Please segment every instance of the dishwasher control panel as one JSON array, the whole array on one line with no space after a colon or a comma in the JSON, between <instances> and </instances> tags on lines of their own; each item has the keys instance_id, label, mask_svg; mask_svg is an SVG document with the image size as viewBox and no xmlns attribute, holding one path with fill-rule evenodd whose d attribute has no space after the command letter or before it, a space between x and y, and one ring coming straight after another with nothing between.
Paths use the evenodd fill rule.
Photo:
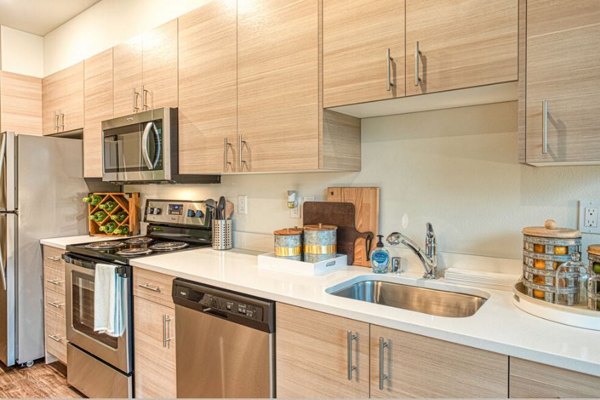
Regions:
<instances>
[{"instance_id":1,"label":"dishwasher control panel","mask_svg":"<svg viewBox=\"0 0 600 400\"><path fill-rule=\"evenodd\" d=\"M203 285L181 279L175 279L173 285L173 299L176 304L197 310L197 311L217 317L229 319L236 322L249 324L263 330L267 329L271 330L273 325L274 313L274 302L257 298L243 294Z\"/></svg>"}]
</instances>

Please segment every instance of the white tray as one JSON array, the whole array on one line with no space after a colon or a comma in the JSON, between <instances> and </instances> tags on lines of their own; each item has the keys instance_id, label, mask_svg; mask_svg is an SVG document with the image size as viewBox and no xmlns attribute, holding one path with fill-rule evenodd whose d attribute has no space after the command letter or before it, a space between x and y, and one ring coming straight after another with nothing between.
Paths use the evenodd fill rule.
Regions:
<instances>
[{"instance_id":1,"label":"white tray","mask_svg":"<svg viewBox=\"0 0 600 400\"><path fill-rule=\"evenodd\" d=\"M523 293L523 286L520 281L513 287L513 302L517 307L526 312L535 316L555 322L576 327L600 331L600 311L589 310L584 306L569 306L557 305L530 297Z\"/></svg>"},{"instance_id":2,"label":"white tray","mask_svg":"<svg viewBox=\"0 0 600 400\"><path fill-rule=\"evenodd\" d=\"M274 253L266 253L258 256L258 267L270 270L309 276L326 274L333 271L347 268L347 255L339 254L334 258L316 263L312 263L287 259L278 257L275 257Z\"/></svg>"}]
</instances>

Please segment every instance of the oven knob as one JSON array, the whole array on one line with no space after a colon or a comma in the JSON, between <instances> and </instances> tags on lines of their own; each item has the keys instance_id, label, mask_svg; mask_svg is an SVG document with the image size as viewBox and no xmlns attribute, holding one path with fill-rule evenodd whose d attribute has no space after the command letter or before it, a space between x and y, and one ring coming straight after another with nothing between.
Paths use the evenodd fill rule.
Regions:
<instances>
[{"instance_id":1,"label":"oven knob","mask_svg":"<svg viewBox=\"0 0 600 400\"><path fill-rule=\"evenodd\" d=\"M195 211L191 209L188 209L187 213L187 217L192 218L196 215Z\"/></svg>"},{"instance_id":2,"label":"oven knob","mask_svg":"<svg viewBox=\"0 0 600 400\"><path fill-rule=\"evenodd\" d=\"M196 210L195 215L196 218L202 218L204 217L204 213L200 210Z\"/></svg>"},{"instance_id":3,"label":"oven knob","mask_svg":"<svg viewBox=\"0 0 600 400\"><path fill-rule=\"evenodd\" d=\"M157 207L157 208L154 209L154 214L156 215L160 215L162 210L162 209Z\"/></svg>"},{"instance_id":4,"label":"oven knob","mask_svg":"<svg viewBox=\"0 0 600 400\"><path fill-rule=\"evenodd\" d=\"M147 213L147 214L152 215L154 213L154 209L153 207L149 207Z\"/></svg>"}]
</instances>

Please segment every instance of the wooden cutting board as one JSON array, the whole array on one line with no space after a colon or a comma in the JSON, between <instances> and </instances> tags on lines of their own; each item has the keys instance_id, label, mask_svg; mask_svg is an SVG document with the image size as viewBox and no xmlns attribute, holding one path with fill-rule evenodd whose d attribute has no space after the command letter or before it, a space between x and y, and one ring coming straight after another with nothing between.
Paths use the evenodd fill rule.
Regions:
<instances>
[{"instance_id":1,"label":"wooden cutting board","mask_svg":"<svg viewBox=\"0 0 600 400\"><path fill-rule=\"evenodd\" d=\"M377 241L376 235L379 234L379 208L380 188L376 187L329 187L327 190L327 201L346 202L354 204L355 208L355 227L360 232L372 232L375 236L372 242L371 250L375 248ZM357 238L354 251L354 265L370 267L370 263L365 244L365 238Z\"/></svg>"}]
</instances>

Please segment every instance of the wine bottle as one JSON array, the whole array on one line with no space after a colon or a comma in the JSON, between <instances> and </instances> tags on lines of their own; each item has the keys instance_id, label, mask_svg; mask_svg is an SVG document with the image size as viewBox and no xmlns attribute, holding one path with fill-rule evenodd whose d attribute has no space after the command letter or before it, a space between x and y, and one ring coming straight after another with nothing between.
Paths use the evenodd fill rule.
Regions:
<instances>
[{"instance_id":1,"label":"wine bottle","mask_svg":"<svg viewBox=\"0 0 600 400\"><path fill-rule=\"evenodd\" d=\"M110 212L117 207L117 203L115 201L111 200L108 201L99 205L99 209L100 208L108 212Z\"/></svg>"},{"instance_id":2,"label":"wine bottle","mask_svg":"<svg viewBox=\"0 0 600 400\"><path fill-rule=\"evenodd\" d=\"M126 214L123 210L112 215L111 218L113 221L120 222L124 221L127 216L127 212Z\"/></svg>"},{"instance_id":3,"label":"wine bottle","mask_svg":"<svg viewBox=\"0 0 600 400\"><path fill-rule=\"evenodd\" d=\"M105 233L111 233L117 228L117 224L113 221L110 221L104 225L100 227L100 231L104 232Z\"/></svg>"},{"instance_id":4,"label":"wine bottle","mask_svg":"<svg viewBox=\"0 0 600 400\"><path fill-rule=\"evenodd\" d=\"M105 211L101 210L100 210L89 216L89 219L94 221L97 222L101 222L106 218L107 214Z\"/></svg>"},{"instance_id":5,"label":"wine bottle","mask_svg":"<svg viewBox=\"0 0 600 400\"><path fill-rule=\"evenodd\" d=\"M90 203L90 205L95 206L102 200L102 196L94 194L92 194L92 195L84 197L82 200L83 202Z\"/></svg>"},{"instance_id":6,"label":"wine bottle","mask_svg":"<svg viewBox=\"0 0 600 400\"><path fill-rule=\"evenodd\" d=\"M128 225L122 225L114 230L113 233L117 235L126 235L129 233L129 229Z\"/></svg>"}]
</instances>

